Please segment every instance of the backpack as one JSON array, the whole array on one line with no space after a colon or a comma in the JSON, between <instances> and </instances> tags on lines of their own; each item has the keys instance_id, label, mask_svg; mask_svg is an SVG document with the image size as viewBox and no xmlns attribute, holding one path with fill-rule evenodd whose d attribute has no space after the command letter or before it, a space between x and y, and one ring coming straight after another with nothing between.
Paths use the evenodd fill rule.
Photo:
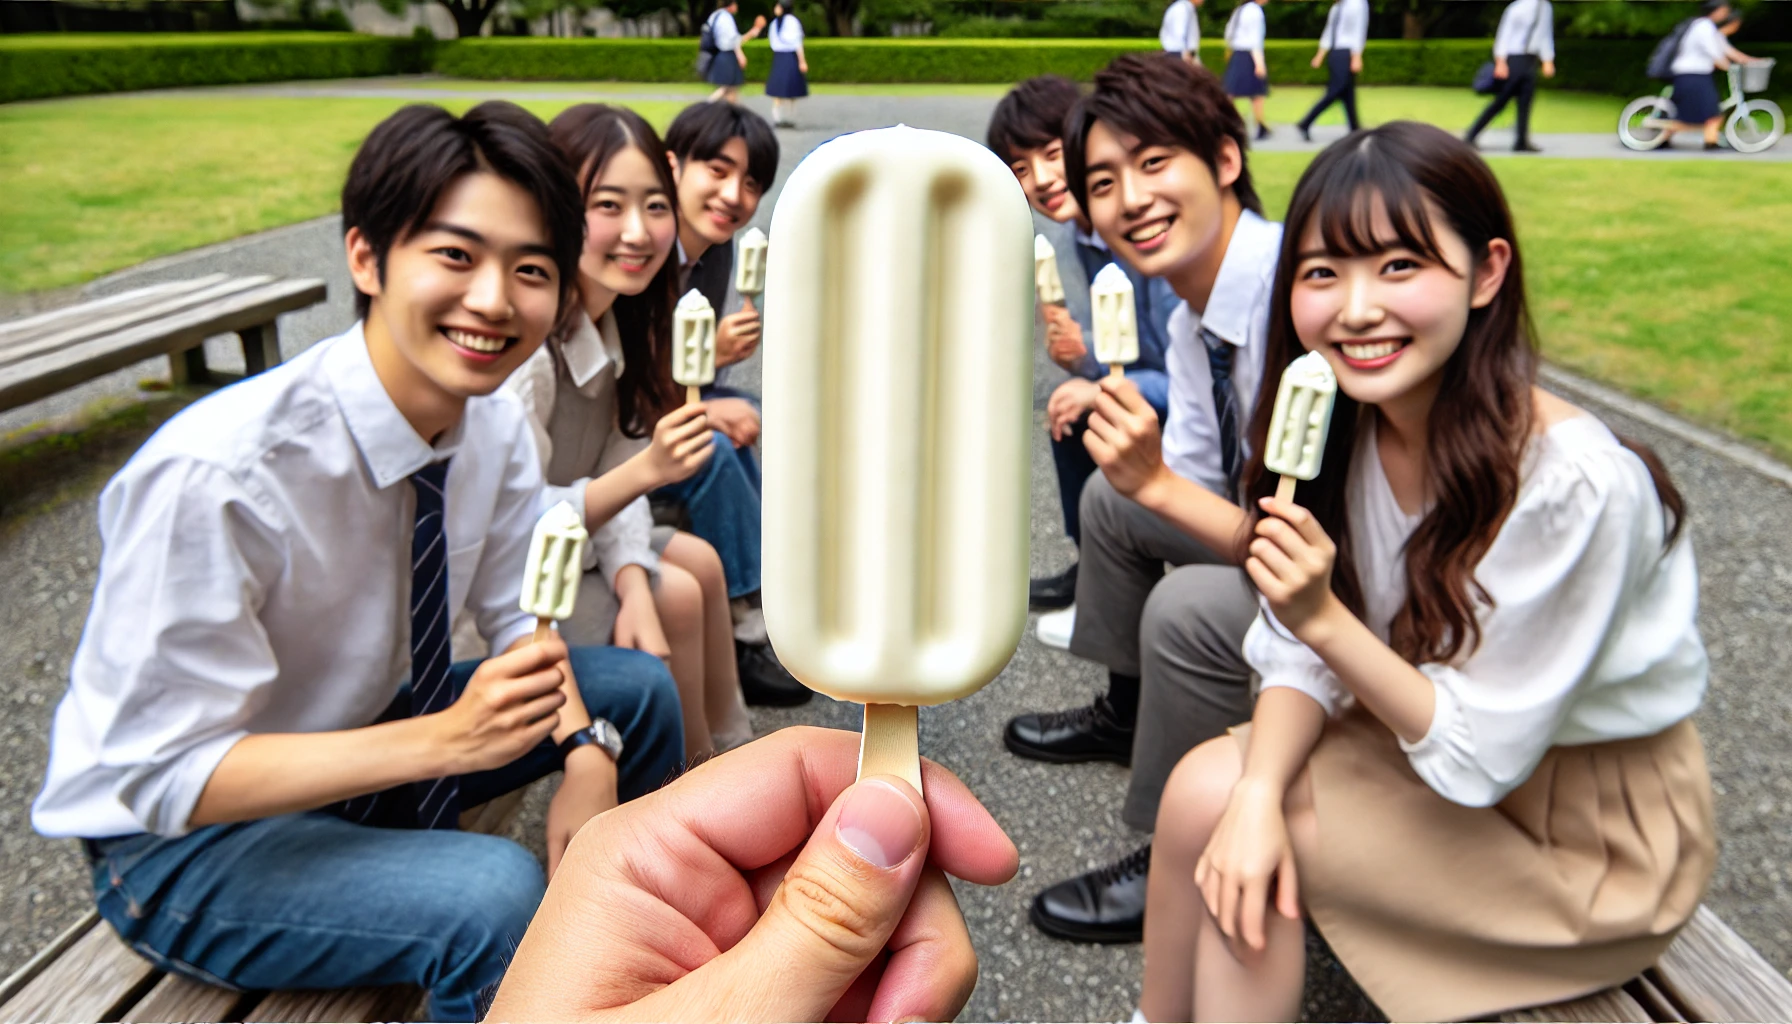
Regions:
<instances>
[{"instance_id":1,"label":"backpack","mask_svg":"<svg viewBox=\"0 0 1792 1024\"><path fill-rule=\"evenodd\" d=\"M713 11L700 30L699 47L696 68L699 78L705 77L718 51L715 42L714 23L716 15Z\"/></svg>"},{"instance_id":2,"label":"backpack","mask_svg":"<svg viewBox=\"0 0 1792 1024\"><path fill-rule=\"evenodd\" d=\"M1667 36L1660 40L1648 59L1645 72L1650 79L1669 80L1673 79L1672 65L1678 55L1682 43L1690 27L1697 18L1688 18L1679 23Z\"/></svg>"}]
</instances>

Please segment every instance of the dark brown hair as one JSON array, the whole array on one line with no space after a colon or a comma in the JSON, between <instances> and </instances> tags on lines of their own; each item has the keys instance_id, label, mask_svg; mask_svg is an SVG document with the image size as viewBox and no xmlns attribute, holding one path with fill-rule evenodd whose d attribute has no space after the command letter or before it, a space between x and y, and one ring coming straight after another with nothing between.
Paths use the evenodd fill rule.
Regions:
<instances>
[{"instance_id":1,"label":"dark brown hair","mask_svg":"<svg viewBox=\"0 0 1792 1024\"><path fill-rule=\"evenodd\" d=\"M488 170L528 191L538 205L560 281L562 311L575 281L584 237L584 220L573 176L538 118L513 103L495 100L481 103L459 118L432 104L407 105L377 125L358 148L341 193L342 231L358 228L374 250L382 283L390 248L412 236L426 221L448 188L465 175ZM357 316L366 318L372 298L356 291Z\"/></svg>"},{"instance_id":2,"label":"dark brown hair","mask_svg":"<svg viewBox=\"0 0 1792 1024\"><path fill-rule=\"evenodd\" d=\"M678 297L679 268L676 253L670 254L643 292L636 296L618 295L611 307L618 325L625 367L617 382L619 429L630 438L649 437L657 420L681 401L670 371L673 311ZM666 147L650 124L630 109L599 104L578 104L561 112L549 127L550 137L568 162L577 169L583 204L588 205L605 166L616 153L632 147L645 155L675 212L677 189L666 155ZM549 347L556 360L560 359L558 343Z\"/></svg>"},{"instance_id":3,"label":"dark brown hair","mask_svg":"<svg viewBox=\"0 0 1792 1024\"><path fill-rule=\"evenodd\" d=\"M681 163L707 161L718 157L729 140L738 137L742 139L748 155L746 173L764 193L772 188L780 159L780 146L770 124L755 112L737 104L722 102L698 102L685 107L672 122L665 137L666 146Z\"/></svg>"},{"instance_id":4,"label":"dark brown hair","mask_svg":"<svg viewBox=\"0 0 1792 1024\"><path fill-rule=\"evenodd\" d=\"M1142 144L1181 147L1194 153L1217 176L1221 143L1230 137L1237 145L1241 161L1238 179L1229 187L1244 208L1262 214L1262 204L1254 189L1245 155L1249 147L1244 121L1212 72L1157 53L1122 55L1095 76L1092 91L1077 102L1065 119L1063 131L1067 185L1082 210L1088 210L1086 140L1095 121L1106 122L1112 129L1138 137Z\"/></svg>"},{"instance_id":5,"label":"dark brown hair","mask_svg":"<svg viewBox=\"0 0 1792 1024\"><path fill-rule=\"evenodd\" d=\"M1304 351L1291 317L1290 299L1302 236L1316 222L1327 253L1346 258L1378 253L1397 245L1445 264L1426 200L1472 252L1471 276L1495 238L1512 243L1512 261L1499 291L1486 307L1470 310L1462 342L1444 366L1433 415L1429 416L1425 490L1431 504L1405 546L1406 601L1390 625L1390 646L1410 663L1452 662L1473 652L1481 640L1476 608L1493 602L1473 575L1517 500L1523 458L1533 432L1533 392L1538 360L1512 218L1497 179L1473 148L1440 128L1411 122L1395 122L1350 136L1326 149L1303 173L1290 205L1272 296L1264 375L1250 430L1252 456L1242 478L1252 523L1262 515L1257 500L1274 493L1277 477L1265 471L1262 455L1281 373ZM1364 614L1364 598L1351 549L1346 482L1357 438L1361 406L1339 391L1319 478L1301 485L1300 498L1337 546L1332 589L1356 615ZM1648 467L1670 522L1666 543L1673 544L1684 518L1683 501L1653 451L1625 440ZM1376 236L1377 211L1384 211L1394 238ZM1252 532L1241 538L1241 562Z\"/></svg>"},{"instance_id":6,"label":"dark brown hair","mask_svg":"<svg viewBox=\"0 0 1792 1024\"><path fill-rule=\"evenodd\" d=\"M1061 138L1067 116L1080 97L1078 87L1070 79L1056 75L1039 75L1020 82L999 101L988 124L986 141L987 147L1006 163L1013 163L1020 151L1040 149Z\"/></svg>"}]
</instances>

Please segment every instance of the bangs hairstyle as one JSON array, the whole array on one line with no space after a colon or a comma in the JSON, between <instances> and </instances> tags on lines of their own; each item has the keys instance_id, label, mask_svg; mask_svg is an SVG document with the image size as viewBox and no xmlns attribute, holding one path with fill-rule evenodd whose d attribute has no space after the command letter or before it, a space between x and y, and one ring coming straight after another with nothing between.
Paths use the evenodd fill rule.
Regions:
<instances>
[{"instance_id":1,"label":"bangs hairstyle","mask_svg":"<svg viewBox=\"0 0 1792 1024\"><path fill-rule=\"evenodd\" d=\"M1474 274L1496 238L1512 243L1512 258L1501 288L1488 306L1470 310L1463 338L1445 366L1428 427L1425 491L1432 503L1404 547L1407 599L1391 622L1390 647L1409 663L1452 663L1473 653L1481 640L1476 608L1493 602L1474 578L1475 568L1493 543L1518 494L1523 456L1531 441L1537 356L1513 221L1498 181L1474 148L1437 127L1396 121L1350 136L1326 149L1305 171L1291 200L1274 284L1263 379L1249 433L1252 454L1242 479L1252 524L1262 517L1257 499L1274 494L1278 477L1265 471L1263 453L1281 374L1305 350L1293 326L1290 300L1302 239L1315 224L1327 253L1336 258L1371 256L1399 247L1444 264L1432 211L1468 245ZM1332 590L1355 615L1364 616L1363 594L1352 551L1346 483L1362 419L1360 404L1338 391L1320 477L1301 485L1300 499L1337 545ZM1683 501L1653 451L1620 438L1649 468L1669 522L1666 541L1671 547L1683 521ZM1254 532L1247 527L1238 547L1241 565ZM1377 235L1375 221L1384 212L1391 236Z\"/></svg>"},{"instance_id":2,"label":"bangs hairstyle","mask_svg":"<svg viewBox=\"0 0 1792 1024\"><path fill-rule=\"evenodd\" d=\"M721 156L723 148L731 138L743 138L748 157L747 175L758 184L762 192L769 190L775 179L780 157L780 148L770 125L759 115L739 105L723 102L700 102L684 108L670 125L665 140L667 147L680 163L711 160Z\"/></svg>"},{"instance_id":3,"label":"bangs hairstyle","mask_svg":"<svg viewBox=\"0 0 1792 1024\"><path fill-rule=\"evenodd\" d=\"M1193 152L1217 176L1219 155L1223 140L1232 139L1240 152L1240 174L1230 188L1243 207L1261 215L1263 206L1253 187L1247 159L1248 139L1243 119L1211 71L1153 54L1134 53L1121 56L1095 76L1093 88L1066 116L1063 129L1067 186L1082 209L1088 211L1086 141L1097 119L1116 131L1137 137L1142 145L1179 147Z\"/></svg>"},{"instance_id":4,"label":"bangs hairstyle","mask_svg":"<svg viewBox=\"0 0 1792 1024\"><path fill-rule=\"evenodd\" d=\"M458 118L437 105L408 105L378 124L362 143L351 163L341 196L343 231L358 228L375 252L382 284L391 247L409 239L428 219L446 190L465 175L488 170L533 196L548 234L547 243L561 280L560 304L563 311L575 281L585 232L582 206L571 170L549 140L545 124L522 108L506 101L486 101ZM366 318L372 297L356 292L357 316Z\"/></svg>"},{"instance_id":5,"label":"bangs hairstyle","mask_svg":"<svg viewBox=\"0 0 1792 1024\"><path fill-rule=\"evenodd\" d=\"M619 330L625 369L617 382L619 427L625 436L638 439L650 436L656 421L682 401L670 372L674 308L678 297L679 266L675 254L669 255L643 292L636 296L617 295L612 306ZM676 217L677 188L666 154L666 146L650 124L630 109L599 104L579 104L562 111L549 126L550 138L569 166L576 168L583 207L588 209L605 167L616 154L630 147L645 155ZM560 347L565 323L548 350L558 365L563 359Z\"/></svg>"},{"instance_id":6,"label":"bangs hairstyle","mask_svg":"<svg viewBox=\"0 0 1792 1024\"><path fill-rule=\"evenodd\" d=\"M1062 138L1066 118L1081 96L1077 85L1067 78L1056 75L1039 75L1021 82L1001 99L992 115L987 131L986 145L1005 163L1013 164L1021 151L1041 149Z\"/></svg>"}]
</instances>

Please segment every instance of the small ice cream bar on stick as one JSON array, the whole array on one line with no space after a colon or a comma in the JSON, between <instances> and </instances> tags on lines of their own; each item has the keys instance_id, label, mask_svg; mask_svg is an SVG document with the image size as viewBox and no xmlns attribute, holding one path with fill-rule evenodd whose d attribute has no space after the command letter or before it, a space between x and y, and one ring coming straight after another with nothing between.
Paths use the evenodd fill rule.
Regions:
<instances>
[{"instance_id":1,"label":"small ice cream bar on stick","mask_svg":"<svg viewBox=\"0 0 1792 1024\"><path fill-rule=\"evenodd\" d=\"M1026 621L1033 305L1027 200L1006 165L985 148L957 135L899 126L844 135L815 149L788 178L773 219L765 327L780 343L765 352L763 603L767 628L780 661L804 684L835 699L865 703L859 775L893 774L920 788L916 708L966 697L994 678L1010 660Z\"/></svg>"},{"instance_id":2,"label":"small ice cream bar on stick","mask_svg":"<svg viewBox=\"0 0 1792 1024\"><path fill-rule=\"evenodd\" d=\"M1097 273L1091 285L1096 359L1109 366L1111 376L1122 376L1124 365L1137 361L1139 356L1134 286L1118 264L1110 263Z\"/></svg>"},{"instance_id":3,"label":"small ice cream bar on stick","mask_svg":"<svg viewBox=\"0 0 1792 1024\"><path fill-rule=\"evenodd\" d=\"M743 297L743 305L746 310L753 310L753 298L763 293L765 289L765 275L768 247L768 236L757 227L751 227L741 237L737 245L735 290Z\"/></svg>"},{"instance_id":4,"label":"small ice cream bar on stick","mask_svg":"<svg viewBox=\"0 0 1792 1024\"><path fill-rule=\"evenodd\" d=\"M693 288L680 299L674 311L673 363L672 374L675 382L687 387L687 403L700 402L700 389L715 380L716 340L716 317L714 308L700 292Z\"/></svg>"},{"instance_id":5,"label":"small ice cream bar on stick","mask_svg":"<svg viewBox=\"0 0 1792 1024\"><path fill-rule=\"evenodd\" d=\"M1279 502L1293 501L1297 480L1314 480L1320 471L1337 391L1336 376L1325 359L1319 352L1308 352L1291 363L1283 373L1279 383L1265 446L1264 458L1266 470L1280 474L1276 495Z\"/></svg>"},{"instance_id":6,"label":"small ice cream bar on stick","mask_svg":"<svg viewBox=\"0 0 1792 1024\"><path fill-rule=\"evenodd\" d=\"M1042 305L1064 305L1065 295L1058 269L1055 249L1043 234L1037 234L1034 240L1034 273L1036 297Z\"/></svg>"},{"instance_id":7,"label":"small ice cream bar on stick","mask_svg":"<svg viewBox=\"0 0 1792 1024\"><path fill-rule=\"evenodd\" d=\"M562 501L550 508L537 522L531 539L519 603L521 610L538 617L533 640L538 643L548 637L550 622L569 618L574 608L583 567L583 551L588 535L581 516L568 502Z\"/></svg>"}]
</instances>

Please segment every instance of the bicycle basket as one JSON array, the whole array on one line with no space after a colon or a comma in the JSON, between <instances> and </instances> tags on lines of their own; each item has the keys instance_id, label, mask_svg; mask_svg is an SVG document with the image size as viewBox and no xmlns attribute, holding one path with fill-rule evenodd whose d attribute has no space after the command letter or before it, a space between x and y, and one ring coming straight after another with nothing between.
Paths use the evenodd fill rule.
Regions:
<instances>
[{"instance_id":1,"label":"bicycle basket","mask_svg":"<svg viewBox=\"0 0 1792 1024\"><path fill-rule=\"evenodd\" d=\"M1770 75L1775 62L1770 58L1759 63L1742 65L1740 69L1741 87L1745 93L1756 93L1764 91L1768 88Z\"/></svg>"}]
</instances>

